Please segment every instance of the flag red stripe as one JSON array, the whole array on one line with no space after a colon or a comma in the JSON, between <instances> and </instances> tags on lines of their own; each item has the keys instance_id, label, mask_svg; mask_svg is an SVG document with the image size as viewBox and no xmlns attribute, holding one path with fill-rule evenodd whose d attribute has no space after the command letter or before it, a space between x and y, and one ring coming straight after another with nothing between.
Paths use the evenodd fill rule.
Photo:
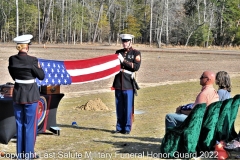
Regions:
<instances>
[{"instance_id":1,"label":"flag red stripe","mask_svg":"<svg viewBox=\"0 0 240 160\"><path fill-rule=\"evenodd\" d=\"M110 54L112 55L103 56L95 58L80 60L74 60L68 61L64 61L65 68L68 70L73 69L79 69L92 67L98 65L111 61L116 60L118 55L116 54Z\"/></svg>"},{"instance_id":2,"label":"flag red stripe","mask_svg":"<svg viewBox=\"0 0 240 160\"><path fill-rule=\"evenodd\" d=\"M93 73L84 75L76 76L71 76L72 80L72 83L78 83L90 81L100 79L106 77L119 71L120 70L120 66L116 66L116 67L104 70L105 71L97 72Z\"/></svg>"}]
</instances>

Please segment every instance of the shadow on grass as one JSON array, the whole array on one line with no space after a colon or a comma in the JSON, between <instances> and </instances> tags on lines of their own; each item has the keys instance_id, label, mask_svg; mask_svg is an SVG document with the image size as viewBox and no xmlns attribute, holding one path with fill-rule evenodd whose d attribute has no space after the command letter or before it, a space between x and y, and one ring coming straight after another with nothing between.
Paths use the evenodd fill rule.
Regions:
<instances>
[{"instance_id":1,"label":"shadow on grass","mask_svg":"<svg viewBox=\"0 0 240 160\"><path fill-rule=\"evenodd\" d=\"M156 143L161 143L162 142L162 138L158 138L146 137L139 137L125 136L114 136L112 137L119 138L123 138L123 139L127 138L136 139L140 141L154 142L152 143L156 142L154 143L158 142Z\"/></svg>"},{"instance_id":2,"label":"shadow on grass","mask_svg":"<svg viewBox=\"0 0 240 160\"><path fill-rule=\"evenodd\" d=\"M107 132L112 133L115 131L111 130L97 128L83 127L79 126L75 126L63 124L57 124L58 127L75 128L75 129L88 130L93 130Z\"/></svg>"},{"instance_id":3,"label":"shadow on grass","mask_svg":"<svg viewBox=\"0 0 240 160\"><path fill-rule=\"evenodd\" d=\"M135 156L135 158L141 158L142 155L144 157L159 158L160 147L161 141L162 143L162 138L146 137L137 137L133 136L130 134L129 136L124 134L121 135L120 133L116 134L114 130L110 130L98 128L88 127L75 126L64 124L59 124L56 126L60 127L73 128L83 130L91 130L100 131L104 132L111 133L112 137L117 140L115 141L96 141L96 140L93 142L100 143L104 143L108 144L113 145L114 148L116 148L116 152L114 156L120 158L129 158L129 156ZM133 141L130 140L133 139Z\"/></svg>"},{"instance_id":4,"label":"shadow on grass","mask_svg":"<svg viewBox=\"0 0 240 160\"><path fill-rule=\"evenodd\" d=\"M105 132L110 133L114 136L111 137L118 139L118 142L108 141L93 141L99 143L104 143L113 145L117 150L115 157L116 156L117 156L121 158L128 158L125 156L129 156L129 154L134 154L135 156L139 156L138 158L143 155L144 156L155 158L155 157L159 156L160 147L161 141L162 143L162 138L145 137L141 137L129 136L122 134L122 137L120 133L116 134L114 134L115 132L114 130L110 130L98 128L88 127L75 126L64 124L58 124L59 127L73 128L83 130L92 130ZM130 139L134 139L133 142L129 141ZM136 140L140 142L135 142Z\"/></svg>"},{"instance_id":5,"label":"shadow on grass","mask_svg":"<svg viewBox=\"0 0 240 160\"><path fill-rule=\"evenodd\" d=\"M161 158L160 155L160 144L161 138L157 138L141 137L127 137L123 136L125 137L116 137L114 138L129 139L135 139L135 138L139 140L139 142L132 142L128 140L124 141L117 142L105 141L94 141L94 142L111 144L112 145L116 148L116 151L113 156L115 156L115 158L141 158L146 157L157 158Z\"/></svg>"}]
</instances>

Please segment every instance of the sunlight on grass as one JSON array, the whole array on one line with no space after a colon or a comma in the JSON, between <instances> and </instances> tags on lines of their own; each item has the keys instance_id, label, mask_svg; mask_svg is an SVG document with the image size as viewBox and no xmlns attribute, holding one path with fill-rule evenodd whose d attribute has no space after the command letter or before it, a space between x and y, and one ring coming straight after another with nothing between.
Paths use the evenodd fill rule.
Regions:
<instances>
[{"instance_id":1,"label":"sunlight on grass","mask_svg":"<svg viewBox=\"0 0 240 160\"><path fill-rule=\"evenodd\" d=\"M114 92L88 95L86 95L76 98L63 98L59 106L57 113L57 121L58 125L61 129L61 134L59 136L48 134L41 134L37 137L36 150L42 155L51 152L58 153L61 151L75 153L88 154L89 152L108 153L113 155L117 153L132 153L149 152L158 153L161 142L161 138L163 138L165 130L165 116L167 113L174 112L176 107L182 104L185 104L194 101L201 88L198 82L186 82L184 83L144 88L143 88L138 91L138 96L135 97L135 110L139 110L144 111L144 113L135 115L132 131L130 135L112 134L112 132L115 128L116 118L114 96ZM107 105L110 110L108 111L85 111L76 109L76 106L85 104L86 102L95 98L99 98ZM240 92L240 77L236 77L232 79L232 97ZM235 123L236 131L239 132L240 120L239 113ZM76 121L78 125L77 127L71 125L72 121ZM120 159L122 158L116 157L113 159ZM93 159L102 159L96 157ZM144 158L149 159L149 156Z\"/></svg>"},{"instance_id":2,"label":"sunlight on grass","mask_svg":"<svg viewBox=\"0 0 240 160\"><path fill-rule=\"evenodd\" d=\"M199 82L183 82L185 83L163 85L154 87L143 88L138 91L138 96L135 96L135 111L144 111L144 114L135 114L131 135L115 134L111 133L115 130L116 119L114 91L105 93L86 95L75 98L63 98L60 103L57 112L57 126L61 127L60 136L52 134L49 130L46 134L38 134L35 150L44 160L51 159L77 159L75 154L79 154L83 156L81 159L106 159L108 158L89 157L89 154L94 153L93 155L99 153L109 154L115 156L113 160L123 159L119 154L124 157L128 153L134 153L136 154L145 153L145 157L140 159L156 159L150 156L146 156L146 153L159 153L161 141L165 133L165 115L168 113L175 112L175 108L182 104L193 102L201 89ZM76 107L86 104L89 100L100 98L110 110L106 111L86 111L77 109ZM240 93L240 77L234 77L232 80L232 96ZM7 151L11 153L15 153L15 142L8 143ZM240 126L240 115L238 114L235 124L235 128L238 133ZM73 121L77 122L78 126L72 126ZM76 158L69 158L70 155ZM51 157L55 153L55 158ZM135 160L140 158L131 158Z\"/></svg>"}]
</instances>

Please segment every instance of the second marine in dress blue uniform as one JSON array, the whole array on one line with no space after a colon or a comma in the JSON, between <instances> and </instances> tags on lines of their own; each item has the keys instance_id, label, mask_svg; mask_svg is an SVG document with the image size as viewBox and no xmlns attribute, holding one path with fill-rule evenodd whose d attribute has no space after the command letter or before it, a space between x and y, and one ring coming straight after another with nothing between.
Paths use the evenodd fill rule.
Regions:
<instances>
[{"instance_id":1,"label":"second marine in dress blue uniform","mask_svg":"<svg viewBox=\"0 0 240 160\"><path fill-rule=\"evenodd\" d=\"M139 70L141 63L141 53L137 50L132 48L131 43L133 36L128 34L123 34L119 36L121 36L123 45L124 48L116 51L121 62L121 71L115 76L113 84L113 88L115 89L116 109L117 118L116 131L116 132L128 134L130 133L132 126L132 118L134 103L134 79L133 81L134 72Z\"/></svg>"},{"instance_id":2,"label":"second marine in dress blue uniform","mask_svg":"<svg viewBox=\"0 0 240 160\"><path fill-rule=\"evenodd\" d=\"M14 112L16 120L17 132L17 159L31 159L36 157L34 150L35 140L36 136L37 118L37 107L40 96L39 90L37 84L35 81L36 77L40 80L44 80L44 72L40 66L37 58L28 55L30 39L32 38L32 35L23 35L15 38L14 40L17 44L17 49L19 50L18 54L14 55L9 58L9 64L8 69L10 74L12 78L15 82L13 92L13 102Z\"/></svg>"}]
</instances>

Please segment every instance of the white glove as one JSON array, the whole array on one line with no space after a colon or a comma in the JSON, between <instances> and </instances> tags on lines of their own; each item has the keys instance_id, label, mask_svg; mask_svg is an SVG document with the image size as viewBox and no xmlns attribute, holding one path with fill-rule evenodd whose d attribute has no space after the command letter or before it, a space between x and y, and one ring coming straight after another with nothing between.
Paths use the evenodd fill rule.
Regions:
<instances>
[{"instance_id":1,"label":"white glove","mask_svg":"<svg viewBox=\"0 0 240 160\"><path fill-rule=\"evenodd\" d=\"M118 58L122 63L124 60L123 56L119 53L118 56Z\"/></svg>"}]
</instances>

